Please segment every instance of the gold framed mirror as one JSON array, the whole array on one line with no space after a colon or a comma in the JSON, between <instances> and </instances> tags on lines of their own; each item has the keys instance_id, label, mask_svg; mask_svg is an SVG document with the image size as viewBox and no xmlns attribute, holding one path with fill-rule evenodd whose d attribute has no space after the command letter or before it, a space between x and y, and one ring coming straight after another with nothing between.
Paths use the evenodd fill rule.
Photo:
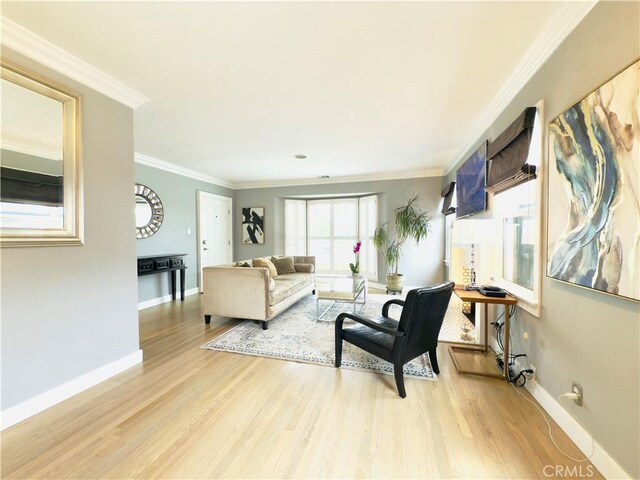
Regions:
<instances>
[{"instance_id":1,"label":"gold framed mirror","mask_svg":"<svg viewBox=\"0 0 640 480\"><path fill-rule=\"evenodd\" d=\"M0 85L2 124L0 136L0 246L5 247L28 246L83 245L83 205L82 174L80 150L80 96L69 89L3 60L0 64Z\"/></svg>"}]
</instances>

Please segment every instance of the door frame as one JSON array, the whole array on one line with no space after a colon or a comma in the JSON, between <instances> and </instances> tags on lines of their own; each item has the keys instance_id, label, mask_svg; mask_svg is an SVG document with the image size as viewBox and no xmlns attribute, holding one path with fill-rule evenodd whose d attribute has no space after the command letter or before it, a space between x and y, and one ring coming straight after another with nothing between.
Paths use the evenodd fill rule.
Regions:
<instances>
[{"instance_id":1,"label":"door frame","mask_svg":"<svg viewBox=\"0 0 640 480\"><path fill-rule=\"evenodd\" d=\"M201 252L201 198L206 197L218 200L229 201L230 220L228 226L228 237L230 242L231 252L231 260L233 260L234 251L233 232L233 199L234 198L199 190L197 190L196 217L197 244L196 246L198 275L197 273L198 288L200 293L203 293L202 269Z\"/></svg>"}]
</instances>

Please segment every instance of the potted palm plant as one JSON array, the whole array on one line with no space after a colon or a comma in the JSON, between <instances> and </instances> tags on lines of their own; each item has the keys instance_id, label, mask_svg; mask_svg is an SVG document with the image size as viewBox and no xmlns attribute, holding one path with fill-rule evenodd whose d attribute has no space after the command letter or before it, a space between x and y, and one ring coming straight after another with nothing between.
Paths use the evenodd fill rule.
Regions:
<instances>
[{"instance_id":1,"label":"potted palm plant","mask_svg":"<svg viewBox=\"0 0 640 480\"><path fill-rule=\"evenodd\" d=\"M387 267L386 284L387 292L402 293L403 283L403 275L397 271L402 252L402 248L409 239L413 239L417 244L429 235L431 218L427 211L422 210L417 204L418 196L414 196L403 205L395 209L394 232L390 232L388 221L376 229L372 238L374 244L378 250L383 252Z\"/></svg>"}]
</instances>

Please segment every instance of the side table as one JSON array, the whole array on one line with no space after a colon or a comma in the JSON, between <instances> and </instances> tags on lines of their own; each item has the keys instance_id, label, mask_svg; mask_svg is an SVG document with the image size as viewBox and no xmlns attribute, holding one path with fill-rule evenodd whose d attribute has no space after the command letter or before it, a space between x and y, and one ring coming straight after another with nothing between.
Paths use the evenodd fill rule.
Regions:
<instances>
[{"instance_id":1,"label":"side table","mask_svg":"<svg viewBox=\"0 0 640 480\"><path fill-rule=\"evenodd\" d=\"M471 290L464 290L464 286L456 285L453 292L464 302L480 303L484 304L484 345L470 345L466 346L458 345L452 346L448 349L458 373L463 374L475 375L506 379L509 379L509 363L510 343L509 339L510 319L510 308L518 303L517 299L510 295L503 298L485 296L477 291ZM503 371L500 373L476 369L465 368L461 365L463 356L475 355L494 358L496 353L488 346L488 304L493 304L504 305L505 310L504 315L504 355L503 353L504 364Z\"/></svg>"}]
</instances>

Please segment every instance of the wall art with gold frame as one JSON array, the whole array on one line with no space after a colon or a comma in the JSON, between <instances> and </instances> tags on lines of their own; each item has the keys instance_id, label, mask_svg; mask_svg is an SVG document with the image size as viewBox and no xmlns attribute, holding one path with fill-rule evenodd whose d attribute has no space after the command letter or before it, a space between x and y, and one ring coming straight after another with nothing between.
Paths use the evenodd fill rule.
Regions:
<instances>
[{"instance_id":1,"label":"wall art with gold frame","mask_svg":"<svg viewBox=\"0 0 640 480\"><path fill-rule=\"evenodd\" d=\"M640 299L640 61L636 61L552 120L549 125L549 171L547 211L547 277L575 285L634 300Z\"/></svg>"}]
</instances>

